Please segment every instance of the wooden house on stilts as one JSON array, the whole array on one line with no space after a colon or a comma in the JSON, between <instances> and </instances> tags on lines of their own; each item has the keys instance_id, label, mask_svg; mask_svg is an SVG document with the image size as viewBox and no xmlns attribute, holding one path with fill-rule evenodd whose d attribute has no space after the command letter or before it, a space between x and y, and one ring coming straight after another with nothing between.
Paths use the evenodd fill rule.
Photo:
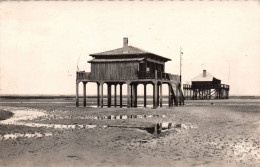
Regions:
<instances>
[{"instance_id":1,"label":"wooden house on stilts","mask_svg":"<svg viewBox=\"0 0 260 167\"><path fill-rule=\"evenodd\" d=\"M204 72L195 77L191 80L192 85L186 84L185 85L184 83L183 88L185 99L198 100L218 99L227 99L229 98L229 94L230 86L226 84L221 84L221 80L216 78L205 70L202 71Z\"/></svg>"},{"instance_id":2,"label":"wooden house on stilts","mask_svg":"<svg viewBox=\"0 0 260 167\"><path fill-rule=\"evenodd\" d=\"M79 83L83 82L83 105L86 106L86 84L89 82L93 82L97 83L97 107L104 107L104 98L103 85L107 84L107 107L118 106L122 107L123 101L122 93L123 93L122 85L127 84L127 107L137 107L137 88L139 84L144 84L144 107L147 107L147 91L146 87L148 83L153 85L153 107L155 108L159 106L162 107L162 88L163 84L168 86L168 105L171 106L184 104L184 99L180 83L180 76L167 73L165 73L165 63L170 60L170 59L154 54L132 46L128 46L128 38L123 38L123 47L105 52L90 54L93 58L92 60L88 61L91 65L91 72L78 71L76 79L76 106L79 107ZM111 104L111 86L114 86L114 104ZM119 104L117 104L117 86L120 86L119 99Z\"/></svg>"}]
</instances>

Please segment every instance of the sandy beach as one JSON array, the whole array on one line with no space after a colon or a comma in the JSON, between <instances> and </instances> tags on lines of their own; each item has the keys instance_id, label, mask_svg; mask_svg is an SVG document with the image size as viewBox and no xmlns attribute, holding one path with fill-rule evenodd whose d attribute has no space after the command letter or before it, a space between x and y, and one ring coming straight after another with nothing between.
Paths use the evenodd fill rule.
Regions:
<instances>
[{"instance_id":1,"label":"sandy beach","mask_svg":"<svg viewBox=\"0 0 260 167\"><path fill-rule=\"evenodd\" d=\"M13 112L14 116L8 119L0 121L0 162L1 166L260 166L260 99L245 100L237 99L231 99L229 100L201 101L187 101L185 106L181 107L150 109L152 108L139 108L135 109L121 108L82 108L68 107L67 104L61 104L55 103L51 104L45 103L37 104L24 102L10 105L10 103L1 103L0 109ZM140 128L133 128L136 126L148 126L163 122L172 123L172 128L163 130L160 134L156 135ZM111 127L109 126L120 125L124 127ZM111 120L111 115L116 117Z\"/></svg>"}]
</instances>

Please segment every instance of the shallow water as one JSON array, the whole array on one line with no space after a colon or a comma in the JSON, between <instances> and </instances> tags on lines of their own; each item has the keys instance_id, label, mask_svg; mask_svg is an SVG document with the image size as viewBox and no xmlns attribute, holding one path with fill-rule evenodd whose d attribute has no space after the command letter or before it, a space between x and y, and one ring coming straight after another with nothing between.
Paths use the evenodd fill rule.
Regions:
<instances>
[{"instance_id":1,"label":"shallow water","mask_svg":"<svg viewBox=\"0 0 260 167\"><path fill-rule=\"evenodd\" d=\"M17 108L11 107L13 108L8 108L4 109L14 113L14 116L6 120L0 121L0 124L11 125L20 125L32 127L42 127L60 129L66 129L85 128L94 128L98 126L96 125L70 125L52 124L48 124L34 123L24 122L27 120L33 120L40 117L47 117L48 115L42 109L42 111L34 109L25 109Z\"/></svg>"}]
</instances>

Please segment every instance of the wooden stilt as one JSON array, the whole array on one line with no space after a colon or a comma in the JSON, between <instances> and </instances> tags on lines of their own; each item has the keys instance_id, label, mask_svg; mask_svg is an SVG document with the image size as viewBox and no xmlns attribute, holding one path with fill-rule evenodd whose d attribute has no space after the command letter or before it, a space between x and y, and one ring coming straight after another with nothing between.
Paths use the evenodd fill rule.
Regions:
<instances>
[{"instance_id":1,"label":"wooden stilt","mask_svg":"<svg viewBox=\"0 0 260 167\"><path fill-rule=\"evenodd\" d=\"M102 83L100 84L101 88L100 86L101 90L101 106L103 109L103 87L104 83Z\"/></svg>"},{"instance_id":2,"label":"wooden stilt","mask_svg":"<svg viewBox=\"0 0 260 167\"><path fill-rule=\"evenodd\" d=\"M153 84L153 107L155 107L155 84Z\"/></svg>"},{"instance_id":3,"label":"wooden stilt","mask_svg":"<svg viewBox=\"0 0 260 167\"><path fill-rule=\"evenodd\" d=\"M185 90L183 90L183 94L185 98Z\"/></svg>"},{"instance_id":4,"label":"wooden stilt","mask_svg":"<svg viewBox=\"0 0 260 167\"><path fill-rule=\"evenodd\" d=\"M168 106L171 107L172 100L171 95L171 86L172 85L168 84Z\"/></svg>"},{"instance_id":5,"label":"wooden stilt","mask_svg":"<svg viewBox=\"0 0 260 167\"><path fill-rule=\"evenodd\" d=\"M162 84L160 84L160 107L162 107L163 100L162 97Z\"/></svg>"},{"instance_id":6,"label":"wooden stilt","mask_svg":"<svg viewBox=\"0 0 260 167\"><path fill-rule=\"evenodd\" d=\"M78 87L79 83L77 81L76 84L76 107L79 107L79 94Z\"/></svg>"},{"instance_id":7,"label":"wooden stilt","mask_svg":"<svg viewBox=\"0 0 260 167\"><path fill-rule=\"evenodd\" d=\"M146 107L146 86L147 84L145 82L144 87L144 107Z\"/></svg>"},{"instance_id":8,"label":"wooden stilt","mask_svg":"<svg viewBox=\"0 0 260 167\"><path fill-rule=\"evenodd\" d=\"M108 107L111 107L111 85L109 82L107 85L107 101L108 99L107 103Z\"/></svg>"},{"instance_id":9,"label":"wooden stilt","mask_svg":"<svg viewBox=\"0 0 260 167\"><path fill-rule=\"evenodd\" d=\"M122 108L122 84L120 84L120 108Z\"/></svg>"},{"instance_id":10,"label":"wooden stilt","mask_svg":"<svg viewBox=\"0 0 260 167\"><path fill-rule=\"evenodd\" d=\"M97 82L97 107L101 106L100 105L100 83Z\"/></svg>"},{"instance_id":11,"label":"wooden stilt","mask_svg":"<svg viewBox=\"0 0 260 167\"><path fill-rule=\"evenodd\" d=\"M157 108L158 104L158 100L157 102L158 98L158 92L157 88L158 90L158 86L156 82L153 84L153 107L156 108Z\"/></svg>"},{"instance_id":12,"label":"wooden stilt","mask_svg":"<svg viewBox=\"0 0 260 167\"><path fill-rule=\"evenodd\" d=\"M130 83L127 83L127 107L130 108L131 106L131 87Z\"/></svg>"},{"instance_id":13,"label":"wooden stilt","mask_svg":"<svg viewBox=\"0 0 260 167\"><path fill-rule=\"evenodd\" d=\"M86 82L83 82L83 104L85 108L86 106Z\"/></svg>"},{"instance_id":14,"label":"wooden stilt","mask_svg":"<svg viewBox=\"0 0 260 167\"><path fill-rule=\"evenodd\" d=\"M133 85L131 84L130 88L131 86L131 104L130 104L132 109L133 105Z\"/></svg>"},{"instance_id":15,"label":"wooden stilt","mask_svg":"<svg viewBox=\"0 0 260 167\"><path fill-rule=\"evenodd\" d=\"M117 105L117 84L115 84L114 87L114 107L118 106Z\"/></svg>"},{"instance_id":16,"label":"wooden stilt","mask_svg":"<svg viewBox=\"0 0 260 167\"><path fill-rule=\"evenodd\" d=\"M137 89L138 85L136 83L134 86L134 107L137 107Z\"/></svg>"},{"instance_id":17,"label":"wooden stilt","mask_svg":"<svg viewBox=\"0 0 260 167\"><path fill-rule=\"evenodd\" d=\"M159 89L159 84L157 84L157 102L156 107L160 106L159 105L160 100L159 95L160 94Z\"/></svg>"}]
</instances>

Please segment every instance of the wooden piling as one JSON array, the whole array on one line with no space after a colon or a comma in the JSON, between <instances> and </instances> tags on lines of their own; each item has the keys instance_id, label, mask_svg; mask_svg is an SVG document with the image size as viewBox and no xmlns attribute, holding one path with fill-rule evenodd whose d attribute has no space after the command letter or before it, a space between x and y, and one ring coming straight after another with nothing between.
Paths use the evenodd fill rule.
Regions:
<instances>
[{"instance_id":1,"label":"wooden piling","mask_svg":"<svg viewBox=\"0 0 260 167\"><path fill-rule=\"evenodd\" d=\"M79 83L77 81L76 84L76 107L79 107L79 92L78 87Z\"/></svg>"},{"instance_id":2,"label":"wooden piling","mask_svg":"<svg viewBox=\"0 0 260 167\"><path fill-rule=\"evenodd\" d=\"M120 84L120 108L122 108L122 84Z\"/></svg>"},{"instance_id":3,"label":"wooden piling","mask_svg":"<svg viewBox=\"0 0 260 167\"><path fill-rule=\"evenodd\" d=\"M109 83L107 83L107 103L108 107L111 107L111 84Z\"/></svg>"},{"instance_id":4,"label":"wooden piling","mask_svg":"<svg viewBox=\"0 0 260 167\"><path fill-rule=\"evenodd\" d=\"M146 85L148 84L144 83L144 107L146 107Z\"/></svg>"},{"instance_id":5,"label":"wooden piling","mask_svg":"<svg viewBox=\"0 0 260 167\"><path fill-rule=\"evenodd\" d=\"M83 106L86 107L86 82L83 82Z\"/></svg>"},{"instance_id":6,"label":"wooden piling","mask_svg":"<svg viewBox=\"0 0 260 167\"><path fill-rule=\"evenodd\" d=\"M115 84L114 87L114 107L118 106L117 105L117 84Z\"/></svg>"}]
</instances>

